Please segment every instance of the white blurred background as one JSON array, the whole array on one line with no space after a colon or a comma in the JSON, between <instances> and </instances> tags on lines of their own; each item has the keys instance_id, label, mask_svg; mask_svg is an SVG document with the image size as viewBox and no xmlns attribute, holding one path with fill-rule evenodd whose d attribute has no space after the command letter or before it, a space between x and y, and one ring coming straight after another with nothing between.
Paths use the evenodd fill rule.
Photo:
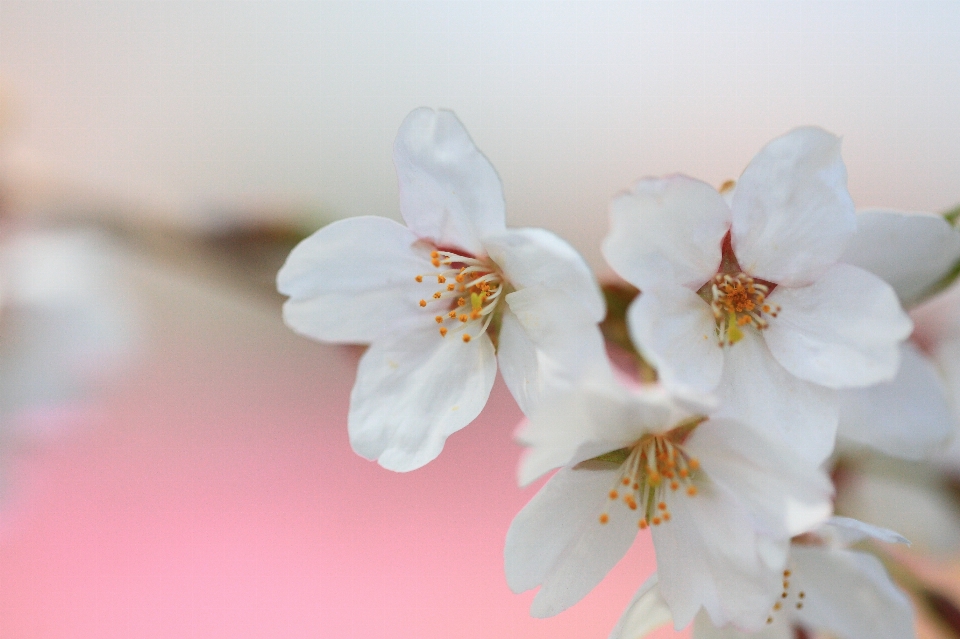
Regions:
<instances>
[{"instance_id":1,"label":"white blurred background","mask_svg":"<svg viewBox=\"0 0 960 639\"><path fill-rule=\"evenodd\" d=\"M238 218L288 216L316 226L319 220L362 214L399 216L390 147L403 115L419 105L453 108L499 171L506 188L509 224L547 226L569 239L599 268L599 243L606 231L606 208L610 197L644 175L684 172L717 184L738 174L764 142L798 124L817 124L843 136L851 190L858 205L939 211L960 202L960 3L955 1L899 2L413 2L59 2L3 0L0 4L0 83L6 127L2 146L6 178L41 201L33 209L82 208L185 224L220 224Z\"/></svg>"}]
</instances>

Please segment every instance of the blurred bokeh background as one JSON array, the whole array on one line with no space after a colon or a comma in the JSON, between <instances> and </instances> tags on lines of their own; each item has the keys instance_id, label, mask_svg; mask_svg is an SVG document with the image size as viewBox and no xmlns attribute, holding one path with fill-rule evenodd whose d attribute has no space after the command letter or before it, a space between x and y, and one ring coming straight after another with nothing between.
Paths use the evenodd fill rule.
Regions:
<instances>
[{"instance_id":1,"label":"blurred bokeh background","mask_svg":"<svg viewBox=\"0 0 960 639\"><path fill-rule=\"evenodd\" d=\"M954 1L848 2L767 1L645 2L61 2L0 0L0 236L4 237L0 320L1 388L0 637L604 637L653 565L645 538L600 589L558 619L528 619L530 595L512 596L502 576L502 543L509 521L534 491L515 488L516 447L509 438L521 414L500 384L478 423L452 438L439 461L418 472L396 476L352 455L344 418L358 349L309 343L283 327L273 277L295 241L330 220L367 213L399 218L391 152L395 132L406 113L420 105L453 108L502 176L511 226L545 226L571 241L599 273L608 200L643 175L684 172L717 184L736 177L763 143L799 124L817 124L843 136L850 188L857 205L940 212L960 202L960 4Z\"/></svg>"}]
</instances>

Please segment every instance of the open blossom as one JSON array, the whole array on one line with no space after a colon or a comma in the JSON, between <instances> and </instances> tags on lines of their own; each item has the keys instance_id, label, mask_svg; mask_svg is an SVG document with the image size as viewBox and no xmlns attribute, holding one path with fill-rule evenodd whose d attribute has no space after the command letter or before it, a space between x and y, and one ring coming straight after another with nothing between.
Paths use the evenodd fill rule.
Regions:
<instances>
[{"instance_id":1,"label":"open blossom","mask_svg":"<svg viewBox=\"0 0 960 639\"><path fill-rule=\"evenodd\" d=\"M856 229L856 214L846 187L846 171L840 155L840 139L820 129L805 126L768 143L745 169L728 201L710 185L682 175L640 181L632 191L617 198L611 205L612 229L603 246L607 260L618 274L642 291L627 313L632 339L669 388L717 393L736 416L778 429L781 437L818 462L832 451L837 420L836 388L865 386L893 378L899 364L898 343L909 335L912 326L889 285L865 270L839 261Z\"/></svg>"},{"instance_id":2,"label":"open blossom","mask_svg":"<svg viewBox=\"0 0 960 639\"><path fill-rule=\"evenodd\" d=\"M905 543L905 539L896 533L851 519L836 517L813 533L792 544L790 559L782 574L782 583L761 632L745 632L734 627L716 627L703 612L694 619L692 639L794 639L796 627L808 631L825 632L840 639L909 639L915 637L912 607L908 598L892 581L879 561L870 554L846 549L848 545L869 537L890 543ZM660 592L657 575L655 573L638 592L612 633L609 639L641 639L657 628L671 622L670 611Z\"/></svg>"},{"instance_id":3,"label":"open blossom","mask_svg":"<svg viewBox=\"0 0 960 639\"><path fill-rule=\"evenodd\" d=\"M551 469L562 466L512 522L506 539L505 564L508 583L516 593L540 586L530 613L542 617L559 613L585 596L624 555L640 530L651 529L661 578L661 590L679 628L686 625L702 606L716 624L735 623L744 627L760 627L773 600L791 536L802 533L828 518L832 489L824 472L773 437L735 420L710 418L681 406L658 386L631 391L610 380L589 379L570 392L545 399L518 436L529 448L519 471L523 485Z\"/></svg>"},{"instance_id":4,"label":"open blossom","mask_svg":"<svg viewBox=\"0 0 960 639\"><path fill-rule=\"evenodd\" d=\"M398 133L393 154L400 186L400 209L406 226L381 217L360 217L334 222L296 246L278 276L278 290L291 297L284 305L284 321L297 332L323 341L372 344L360 362L351 400L348 427L353 450L391 470L405 471L420 467L438 455L447 437L472 421L485 405L499 366L507 386L524 411L534 405L545 382L558 383L605 356L598 324L605 312L603 299L587 265L567 243L541 229L506 229L503 191L498 175L452 112L420 108L408 115Z\"/></svg>"},{"instance_id":5,"label":"open blossom","mask_svg":"<svg viewBox=\"0 0 960 639\"><path fill-rule=\"evenodd\" d=\"M930 297L960 260L960 232L939 215L875 210L858 213L858 231L842 260L869 270L891 284L914 321L915 330L910 340L901 345L902 365L895 379L863 389L841 391L837 468L837 509L844 513L900 530L926 551L949 552L960 546L960 511L947 477L960 472L960 447L955 438L960 419L960 286ZM870 454L871 449L884 455Z\"/></svg>"},{"instance_id":6,"label":"open blossom","mask_svg":"<svg viewBox=\"0 0 960 639\"><path fill-rule=\"evenodd\" d=\"M941 295L921 304L960 260L960 233L940 215L869 210L858 213L858 232L842 257L843 261L865 269L882 278L893 287L904 307L910 309L915 328L912 338L901 344L901 366L894 379L865 388L844 390L840 394L840 417L838 434L842 442L872 448L894 457L911 460L922 459L941 449L954 434L960 421L960 305L958 292Z\"/></svg>"}]
</instances>

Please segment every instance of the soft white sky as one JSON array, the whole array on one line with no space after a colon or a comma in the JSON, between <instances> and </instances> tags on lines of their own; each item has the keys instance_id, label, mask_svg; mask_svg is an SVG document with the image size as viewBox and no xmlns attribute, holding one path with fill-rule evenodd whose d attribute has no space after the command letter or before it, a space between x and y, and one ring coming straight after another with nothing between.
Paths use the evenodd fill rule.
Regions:
<instances>
[{"instance_id":1,"label":"soft white sky","mask_svg":"<svg viewBox=\"0 0 960 639\"><path fill-rule=\"evenodd\" d=\"M960 202L960 2L527 2L58 2L0 0L0 78L12 115L6 141L8 151L68 180L175 215L197 216L254 204L319 206L331 216L374 214L397 216L396 186L391 161L392 139L406 112L420 105L454 108L504 179L510 225L542 225L565 235L597 266L609 198L643 175L684 172L716 183L737 176L756 150L771 138L799 124L819 124L843 136L851 190L857 204L935 211Z\"/></svg>"}]
</instances>

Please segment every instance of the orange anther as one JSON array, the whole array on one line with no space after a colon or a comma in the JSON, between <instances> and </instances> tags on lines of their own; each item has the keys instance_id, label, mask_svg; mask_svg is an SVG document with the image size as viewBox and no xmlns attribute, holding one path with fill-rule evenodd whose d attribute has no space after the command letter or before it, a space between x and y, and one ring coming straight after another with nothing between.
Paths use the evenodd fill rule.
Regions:
<instances>
[{"instance_id":1,"label":"orange anther","mask_svg":"<svg viewBox=\"0 0 960 639\"><path fill-rule=\"evenodd\" d=\"M630 482L629 478L624 477L621 481L622 484L626 486L627 486L631 483Z\"/></svg>"},{"instance_id":2,"label":"orange anther","mask_svg":"<svg viewBox=\"0 0 960 639\"><path fill-rule=\"evenodd\" d=\"M426 300L422 299L418 302L421 307L425 307L427 304Z\"/></svg>"},{"instance_id":3,"label":"orange anther","mask_svg":"<svg viewBox=\"0 0 960 639\"><path fill-rule=\"evenodd\" d=\"M658 508L661 510L666 510L667 506L665 503L666 502L659 502L658 504Z\"/></svg>"},{"instance_id":4,"label":"orange anther","mask_svg":"<svg viewBox=\"0 0 960 639\"><path fill-rule=\"evenodd\" d=\"M609 517L607 513L604 513L599 516L599 521L601 524L605 524L609 522Z\"/></svg>"},{"instance_id":5,"label":"orange anther","mask_svg":"<svg viewBox=\"0 0 960 639\"><path fill-rule=\"evenodd\" d=\"M679 470L679 476L682 478L687 478L689 474L689 471L685 468L683 468Z\"/></svg>"},{"instance_id":6,"label":"orange anther","mask_svg":"<svg viewBox=\"0 0 960 639\"><path fill-rule=\"evenodd\" d=\"M471 340L471 338L469 334L464 334L462 338L464 343L472 341Z\"/></svg>"},{"instance_id":7,"label":"orange anther","mask_svg":"<svg viewBox=\"0 0 960 639\"><path fill-rule=\"evenodd\" d=\"M422 282L423 280L423 276L421 275L417 275L414 279L418 282Z\"/></svg>"},{"instance_id":8,"label":"orange anther","mask_svg":"<svg viewBox=\"0 0 960 639\"><path fill-rule=\"evenodd\" d=\"M697 458L690 458L688 463L691 470L698 470L700 466L699 462Z\"/></svg>"},{"instance_id":9,"label":"orange anther","mask_svg":"<svg viewBox=\"0 0 960 639\"><path fill-rule=\"evenodd\" d=\"M450 291L454 291L455 287L455 285L451 283L447 285L447 290Z\"/></svg>"},{"instance_id":10,"label":"orange anther","mask_svg":"<svg viewBox=\"0 0 960 639\"><path fill-rule=\"evenodd\" d=\"M435 259L431 260L431 262L434 267L439 267L440 265L440 260L438 259Z\"/></svg>"},{"instance_id":11,"label":"orange anther","mask_svg":"<svg viewBox=\"0 0 960 639\"><path fill-rule=\"evenodd\" d=\"M431 258L433 258L435 259L439 257L439 252L435 250L431 252Z\"/></svg>"},{"instance_id":12,"label":"orange anther","mask_svg":"<svg viewBox=\"0 0 960 639\"><path fill-rule=\"evenodd\" d=\"M612 489L609 493L609 498L612 499L617 499L619 495L617 491Z\"/></svg>"},{"instance_id":13,"label":"orange anther","mask_svg":"<svg viewBox=\"0 0 960 639\"><path fill-rule=\"evenodd\" d=\"M464 281L464 277L463 273L459 273L455 278L456 282L461 283Z\"/></svg>"},{"instance_id":14,"label":"orange anther","mask_svg":"<svg viewBox=\"0 0 960 639\"><path fill-rule=\"evenodd\" d=\"M451 318L456 318L456 311L450 311L447 315Z\"/></svg>"},{"instance_id":15,"label":"orange anther","mask_svg":"<svg viewBox=\"0 0 960 639\"><path fill-rule=\"evenodd\" d=\"M461 298L463 297L459 298L458 297L457 305L459 306L463 306L467 303L466 302L465 298Z\"/></svg>"},{"instance_id":16,"label":"orange anther","mask_svg":"<svg viewBox=\"0 0 960 639\"><path fill-rule=\"evenodd\" d=\"M468 318L466 314L461 314L458 319L462 322L465 323L468 321Z\"/></svg>"},{"instance_id":17,"label":"orange anther","mask_svg":"<svg viewBox=\"0 0 960 639\"><path fill-rule=\"evenodd\" d=\"M692 485L687 488L687 494L692 497L696 495L697 493L697 487Z\"/></svg>"},{"instance_id":18,"label":"orange anther","mask_svg":"<svg viewBox=\"0 0 960 639\"><path fill-rule=\"evenodd\" d=\"M647 528L648 527L648 523L645 519L641 519L638 523L638 527L642 530Z\"/></svg>"},{"instance_id":19,"label":"orange anther","mask_svg":"<svg viewBox=\"0 0 960 639\"><path fill-rule=\"evenodd\" d=\"M438 291L439 292L435 292L433 296L435 299L439 299L442 297L442 293Z\"/></svg>"},{"instance_id":20,"label":"orange anther","mask_svg":"<svg viewBox=\"0 0 960 639\"><path fill-rule=\"evenodd\" d=\"M435 321L438 323L442 323L443 321L443 317L439 315L435 317Z\"/></svg>"},{"instance_id":21,"label":"orange anther","mask_svg":"<svg viewBox=\"0 0 960 639\"><path fill-rule=\"evenodd\" d=\"M676 491L679 487L679 483L675 481L672 481L670 485L671 490L672 490Z\"/></svg>"},{"instance_id":22,"label":"orange anther","mask_svg":"<svg viewBox=\"0 0 960 639\"><path fill-rule=\"evenodd\" d=\"M663 512L663 520L666 521L670 521L671 517L671 516L669 512L665 512L664 514Z\"/></svg>"},{"instance_id":23,"label":"orange anther","mask_svg":"<svg viewBox=\"0 0 960 639\"><path fill-rule=\"evenodd\" d=\"M442 283L441 284L446 282L446 278L442 275L438 275L437 278L438 283Z\"/></svg>"},{"instance_id":24,"label":"orange anther","mask_svg":"<svg viewBox=\"0 0 960 639\"><path fill-rule=\"evenodd\" d=\"M652 520L652 524L656 526L660 525L661 521L662 520L658 517L654 517Z\"/></svg>"},{"instance_id":25,"label":"orange anther","mask_svg":"<svg viewBox=\"0 0 960 639\"><path fill-rule=\"evenodd\" d=\"M445 327L440 327L439 331L441 335L445 337L446 333L447 335L448 329Z\"/></svg>"}]
</instances>

